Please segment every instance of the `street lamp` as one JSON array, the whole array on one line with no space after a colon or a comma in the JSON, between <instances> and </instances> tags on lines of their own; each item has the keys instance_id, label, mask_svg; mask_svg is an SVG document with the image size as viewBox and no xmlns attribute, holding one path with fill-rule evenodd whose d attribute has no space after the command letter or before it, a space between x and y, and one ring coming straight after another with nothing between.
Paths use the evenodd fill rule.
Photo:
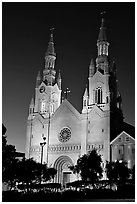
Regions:
<instances>
[{"instance_id":1,"label":"street lamp","mask_svg":"<svg viewBox=\"0 0 137 204\"><path fill-rule=\"evenodd\" d=\"M44 147L46 143L47 142L42 142L40 143L41 149L41 170L40 183L41 185L42 173L42 168L43 154L43 147ZM46 137L43 137L43 140L45 141L46 139Z\"/></svg>"},{"instance_id":2,"label":"street lamp","mask_svg":"<svg viewBox=\"0 0 137 204\"><path fill-rule=\"evenodd\" d=\"M41 164L42 166L43 156L43 147L45 146L46 142L42 142L40 143L41 149ZM43 137L43 140L47 139L45 138L47 137Z\"/></svg>"}]
</instances>

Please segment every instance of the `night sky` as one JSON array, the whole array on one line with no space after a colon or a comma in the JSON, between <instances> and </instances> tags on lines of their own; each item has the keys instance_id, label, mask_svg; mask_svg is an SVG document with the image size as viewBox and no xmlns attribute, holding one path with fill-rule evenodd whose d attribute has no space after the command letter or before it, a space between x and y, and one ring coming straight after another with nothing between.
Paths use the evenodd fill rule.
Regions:
<instances>
[{"instance_id":1,"label":"night sky","mask_svg":"<svg viewBox=\"0 0 137 204\"><path fill-rule=\"evenodd\" d=\"M124 121L134 126L135 106L135 45L135 12L134 3L95 3L91 2L85 3L80 2L74 3L63 3L59 2L53 3L37 3L33 2L29 3L25 3L4 2L2 8L2 58L2 106L3 116L2 121L7 128L7 138L9 144L15 145L17 151L24 152L28 112L29 105L32 97L34 97L36 81L36 77L39 70L42 72L44 68L44 57L50 37L50 28L55 27L54 34L55 49L57 54L56 65L55 67L56 71L61 70L63 92L68 86L71 91L69 95L69 100L76 109L81 113L82 105L82 99L85 88L88 81L88 68L92 56L95 60L97 56L97 49L96 44L101 23L100 11L106 11L105 23L107 27L107 38L110 43L109 50L110 61L116 60L118 83L119 90L122 96L123 106Z\"/></svg>"}]
</instances>

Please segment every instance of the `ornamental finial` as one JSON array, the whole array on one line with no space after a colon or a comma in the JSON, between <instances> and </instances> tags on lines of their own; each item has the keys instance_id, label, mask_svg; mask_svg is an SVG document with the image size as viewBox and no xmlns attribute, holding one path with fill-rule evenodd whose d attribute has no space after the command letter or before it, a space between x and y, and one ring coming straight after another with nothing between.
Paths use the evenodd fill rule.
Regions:
<instances>
[{"instance_id":1,"label":"ornamental finial","mask_svg":"<svg viewBox=\"0 0 137 204\"><path fill-rule=\"evenodd\" d=\"M104 17L106 13L106 11L103 11L100 13L101 17L101 27L104 27Z\"/></svg>"},{"instance_id":2,"label":"ornamental finial","mask_svg":"<svg viewBox=\"0 0 137 204\"><path fill-rule=\"evenodd\" d=\"M50 28L51 33L50 37L51 35L50 42L53 42L53 30L56 28Z\"/></svg>"}]
</instances>

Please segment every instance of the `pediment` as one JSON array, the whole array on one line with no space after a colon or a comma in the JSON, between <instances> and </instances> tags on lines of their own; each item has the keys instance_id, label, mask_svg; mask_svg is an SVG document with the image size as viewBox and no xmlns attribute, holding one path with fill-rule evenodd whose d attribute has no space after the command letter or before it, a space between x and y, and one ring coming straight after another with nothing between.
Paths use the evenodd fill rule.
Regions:
<instances>
[{"instance_id":1,"label":"pediment","mask_svg":"<svg viewBox=\"0 0 137 204\"><path fill-rule=\"evenodd\" d=\"M93 78L93 82L96 82L96 84L100 84L102 87L105 83L106 79L106 75L101 74L98 70L94 75Z\"/></svg>"},{"instance_id":2,"label":"pediment","mask_svg":"<svg viewBox=\"0 0 137 204\"><path fill-rule=\"evenodd\" d=\"M109 116L109 111L104 111L96 105L94 105L89 113L89 117L96 119L98 118L107 117Z\"/></svg>"},{"instance_id":3,"label":"pediment","mask_svg":"<svg viewBox=\"0 0 137 204\"><path fill-rule=\"evenodd\" d=\"M58 88L57 82L53 87L52 91L56 92L57 93L61 92L60 91L59 86Z\"/></svg>"},{"instance_id":4,"label":"pediment","mask_svg":"<svg viewBox=\"0 0 137 204\"><path fill-rule=\"evenodd\" d=\"M54 115L52 115L51 119L53 120L59 116L64 115L65 117L65 113L67 117L67 114L71 114L77 118L79 120L81 120L81 115L80 114L73 106L69 101L65 99L61 104L57 110L55 111Z\"/></svg>"}]
</instances>

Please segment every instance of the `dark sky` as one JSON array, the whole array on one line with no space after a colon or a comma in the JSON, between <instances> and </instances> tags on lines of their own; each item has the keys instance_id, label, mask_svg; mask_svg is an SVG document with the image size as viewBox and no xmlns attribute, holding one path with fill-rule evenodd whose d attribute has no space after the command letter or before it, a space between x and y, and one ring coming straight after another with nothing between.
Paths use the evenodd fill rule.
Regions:
<instances>
[{"instance_id":1,"label":"dark sky","mask_svg":"<svg viewBox=\"0 0 137 204\"><path fill-rule=\"evenodd\" d=\"M2 74L3 84L2 102L3 118L3 122L7 129L8 143L15 145L17 150L24 152L25 148L26 126L28 114L28 110L31 99L34 95L35 91L36 77L39 70L42 72L44 68L44 56L49 41L50 33L49 29L55 26L54 37L55 47L57 55L55 70L61 69L63 88L64 91L68 86L71 91L69 95L69 100L78 111L80 112L82 108L82 98L86 84L88 81L88 69L91 57L97 58L97 49L96 44L100 26L100 12L106 10L106 15L107 37L110 43L109 50L110 61L115 60L117 67L118 83L119 91L121 92L123 101L123 113L126 121L134 126L135 104L135 46L134 48L135 40L135 12L134 3L95 3L91 2L85 3L80 2L74 3L59 3L46 3L48 2L40 3L10 3L4 2L2 12L2 37L3 41L2 50L2 60L3 70Z\"/></svg>"}]
</instances>

